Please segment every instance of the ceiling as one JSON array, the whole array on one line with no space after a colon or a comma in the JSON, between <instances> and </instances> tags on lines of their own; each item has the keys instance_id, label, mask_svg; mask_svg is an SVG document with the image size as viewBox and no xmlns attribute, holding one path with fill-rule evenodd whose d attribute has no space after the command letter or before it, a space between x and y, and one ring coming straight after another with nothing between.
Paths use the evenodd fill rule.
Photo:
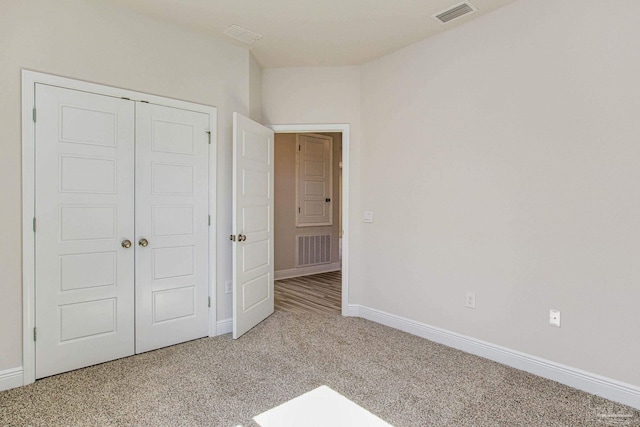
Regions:
<instances>
[{"instance_id":1,"label":"ceiling","mask_svg":"<svg viewBox=\"0 0 640 427\"><path fill-rule=\"evenodd\" d=\"M230 25L235 24L262 35L261 39L248 46L262 67L321 66L354 65L361 64L438 33L465 23L516 0L469 0L479 10L443 25L431 16L459 3L461 0L194 0L111 0L122 4L142 14L147 15L241 45L245 45L221 33Z\"/></svg>"}]
</instances>

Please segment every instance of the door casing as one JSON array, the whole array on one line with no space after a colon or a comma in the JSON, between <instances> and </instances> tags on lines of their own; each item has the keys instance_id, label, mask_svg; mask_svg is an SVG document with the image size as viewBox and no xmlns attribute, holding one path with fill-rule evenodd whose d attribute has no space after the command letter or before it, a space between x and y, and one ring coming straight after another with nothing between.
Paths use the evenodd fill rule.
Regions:
<instances>
[{"instance_id":1,"label":"door casing","mask_svg":"<svg viewBox=\"0 0 640 427\"><path fill-rule=\"evenodd\" d=\"M208 257L209 273L208 285L211 302L209 309L209 336L216 336L216 241L215 215L216 211L217 119L217 108L210 106L194 103L103 85L58 76L29 70L22 70L22 235L23 311L23 385L35 382L35 344L34 337L35 315L35 259L34 255L35 245L35 237L33 228L35 187L35 128L34 117L35 95L35 84L39 83L109 96L141 101L208 114L211 145L209 152L209 212L212 218L208 236L210 244Z\"/></svg>"}]
</instances>

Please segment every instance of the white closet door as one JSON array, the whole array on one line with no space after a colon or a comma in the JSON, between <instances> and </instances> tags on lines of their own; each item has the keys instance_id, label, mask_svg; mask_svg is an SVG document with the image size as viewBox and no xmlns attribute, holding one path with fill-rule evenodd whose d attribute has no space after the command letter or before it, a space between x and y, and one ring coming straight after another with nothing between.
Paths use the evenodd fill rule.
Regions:
<instances>
[{"instance_id":1,"label":"white closet door","mask_svg":"<svg viewBox=\"0 0 640 427\"><path fill-rule=\"evenodd\" d=\"M274 158L274 131L234 112L233 145L233 231L235 238L233 253L233 339L238 338L274 312L274 240L273 218L274 198L273 194Z\"/></svg>"},{"instance_id":2,"label":"white closet door","mask_svg":"<svg viewBox=\"0 0 640 427\"><path fill-rule=\"evenodd\" d=\"M36 285L36 377L40 378L66 371L130 355L134 353L134 247L122 247L122 242L133 241L134 187L134 103L126 100L38 84L35 91L37 116L35 149L36 191L35 275Z\"/></svg>"},{"instance_id":3,"label":"white closet door","mask_svg":"<svg viewBox=\"0 0 640 427\"><path fill-rule=\"evenodd\" d=\"M209 118L207 114L137 102L136 112L136 353L142 352L206 336L208 332L208 192L209 145L208 130Z\"/></svg>"}]
</instances>

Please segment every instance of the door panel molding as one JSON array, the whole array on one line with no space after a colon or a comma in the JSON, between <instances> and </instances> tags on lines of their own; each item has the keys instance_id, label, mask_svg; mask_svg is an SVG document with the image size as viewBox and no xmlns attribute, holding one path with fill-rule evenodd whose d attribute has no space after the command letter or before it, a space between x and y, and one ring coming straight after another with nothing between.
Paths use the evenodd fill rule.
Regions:
<instances>
[{"instance_id":1,"label":"door panel molding","mask_svg":"<svg viewBox=\"0 0 640 427\"><path fill-rule=\"evenodd\" d=\"M210 137L209 164L209 212L212 217L212 226L208 227L209 252L208 257L208 290L211 302L208 312L209 336L215 336L217 327L216 318L216 294L215 289L216 267L216 230L215 223L216 201L217 129L217 108L211 106L178 100L150 94L23 69L22 78L22 223L23 325L23 381L24 385L34 383L36 375L34 329L35 323L35 241L34 230L38 226L34 220L35 180L35 122L37 115L35 108L35 84L42 84L118 98L122 98L207 114ZM95 116L96 120L109 121L107 116ZM104 183L89 183L101 185L103 189L109 190ZM170 151L171 145L157 148ZM95 142L104 145L110 142L106 140ZM187 129L175 129L174 132L185 132ZM83 135L68 135L72 139ZM133 242L137 247L137 239Z\"/></svg>"}]
</instances>

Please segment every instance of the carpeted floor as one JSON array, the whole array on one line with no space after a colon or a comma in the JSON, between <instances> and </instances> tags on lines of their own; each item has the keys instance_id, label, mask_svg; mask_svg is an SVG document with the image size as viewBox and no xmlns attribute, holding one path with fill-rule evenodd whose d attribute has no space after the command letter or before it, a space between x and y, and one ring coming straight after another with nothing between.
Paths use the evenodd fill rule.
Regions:
<instances>
[{"instance_id":1,"label":"carpeted floor","mask_svg":"<svg viewBox=\"0 0 640 427\"><path fill-rule=\"evenodd\" d=\"M256 426L251 417L325 384L395 426L640 426L640 413L553 382L410 335L365 320L318 314L295 314L279 311L235 342L228 335L199 340L44 379L26 387L0 392L0 425L19 426L110 425L181 426ZM599 414L609 414L617 417L602 418Z\"/></svg>"}]
</instances>

